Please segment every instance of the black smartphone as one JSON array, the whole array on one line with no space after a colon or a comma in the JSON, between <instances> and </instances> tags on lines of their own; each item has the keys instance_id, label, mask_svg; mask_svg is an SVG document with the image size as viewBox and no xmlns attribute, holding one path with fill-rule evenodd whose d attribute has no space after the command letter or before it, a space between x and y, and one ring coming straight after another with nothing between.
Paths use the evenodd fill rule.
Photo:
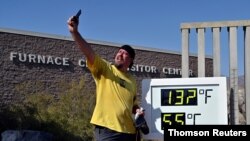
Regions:
<instances>
[{"instance_id":1,"label":"black smartphone","mask_svg":"<svg viewBox=\"0 0 250 141\"><path fill-rule=\"evenodd\" d=\"M80 14L81 16L81 8L73 18L72 20L76 22L78 25L79 19Z\"/></svg>"},{"instance_id":2,"label":"black smartphone","mask_svg":"<svg viewBox=\"0 0 250 141\"><path fill-rule=\"evenodd\" d=\"M81 14L81 9L80 9L75 16L76 18L80 18L79 17Z\"/></svg>"}]
</instances>

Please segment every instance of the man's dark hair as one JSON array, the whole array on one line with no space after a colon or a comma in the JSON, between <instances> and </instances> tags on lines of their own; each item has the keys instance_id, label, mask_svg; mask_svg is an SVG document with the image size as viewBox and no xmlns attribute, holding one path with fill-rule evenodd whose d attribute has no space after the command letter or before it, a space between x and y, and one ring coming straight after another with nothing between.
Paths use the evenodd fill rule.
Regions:
<instances>
[{"instance_id":1,"label":"man's dark hair","mask_svg":"<svg viewBox=\"0 0 250 141\"><path fill-rule=\"evenodd\" d=\"M135 57L135 52L133 48L129 45L123 45L123 47L122 45L120 49L124 49L125 50L129 53L130 57L134 59Z\"/></svg>"}]
</instances>

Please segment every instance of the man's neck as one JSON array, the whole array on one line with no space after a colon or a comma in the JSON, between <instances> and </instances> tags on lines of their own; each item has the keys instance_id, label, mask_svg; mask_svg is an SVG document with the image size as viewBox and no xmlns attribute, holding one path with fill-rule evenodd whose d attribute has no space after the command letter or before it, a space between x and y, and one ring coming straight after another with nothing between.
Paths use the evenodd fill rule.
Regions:
<instances>
[{"instance_id":1,"label":"man's neck","mask_svg":"<svg viewBox=\"0 0 250 141\"><path fill-rule=\"evenodd\" d=\"M122 65L116 65L115 63L116 68L121 71L123 72L127 72L127 68L126 68Z\"/></svg>"}]
</instances>

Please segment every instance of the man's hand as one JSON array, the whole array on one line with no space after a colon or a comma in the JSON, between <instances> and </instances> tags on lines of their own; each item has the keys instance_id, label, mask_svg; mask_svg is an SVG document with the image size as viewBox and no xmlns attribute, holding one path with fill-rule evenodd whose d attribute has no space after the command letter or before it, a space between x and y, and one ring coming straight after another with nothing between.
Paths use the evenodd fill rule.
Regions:
<instances>
[{"instance_id":1,"label":"man's hand","mask_svg":"<svg viewBox=\"0 0 250 141\"><path fill-rule=\"evenodd\" d=\"M74 33L78 32L78 30L79 18L75 16L73 16L69 18L67 22L68 24L69 31L72 33Z\"/></svg>"},{"instance_id":2,"label":"man's hand","mask_svg":"<svg viewBox=\"0 0 250 141\"><path fill-rule=\"evenodd\" d=\"M70 32L73 33L77 33L78 31L79 18L81 14L81 9L80 9L75 16L70 17L68 21L68 27Z\"/></svg>"},{"instance_id":3,"label":"man's hand","mask_svg":"<svg viewBox=\"0 0 250 141\"><path fill-rule=\"evenodd\" d=\"M138 116L134 118L137 118L139 116L144 116L145 112L143 111L145 111L142 107L137 109L136 110L136 116Z\"/></svg>"}]
</instances>

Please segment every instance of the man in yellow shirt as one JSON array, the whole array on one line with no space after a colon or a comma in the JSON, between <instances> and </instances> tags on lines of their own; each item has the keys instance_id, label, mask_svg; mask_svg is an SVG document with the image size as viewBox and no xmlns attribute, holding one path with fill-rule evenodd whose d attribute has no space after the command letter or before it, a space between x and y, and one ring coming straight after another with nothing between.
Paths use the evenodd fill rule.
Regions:
<instances>
[{"instance_id":1,"label":"man in yellow shirt","mask_svg":"<svg viewBox=\"0 0 250 141\"><path fill-rule=\"evenodd\" d=\"M91 119L91 123L95 125L95 139L98 141L134 141L136 137L136 129L132 113L140 112L140 114L144 114L143 111L140 111L136 98L136 93L137 89L136 84L136 80L127 72L128 68L132 66L135 56L135 51L131 46L127 45L123 45L118 51L115 57L114 61L114 65L103 59L99 55L95 53L91 47L81 35L78 31L79 18L76 16L71 16L68 21L68 27L73 39L74 39L85 56L87 61L87 65L95 81L96 85L96 103L94 111Z\"/></svg>"}]
</instances>

